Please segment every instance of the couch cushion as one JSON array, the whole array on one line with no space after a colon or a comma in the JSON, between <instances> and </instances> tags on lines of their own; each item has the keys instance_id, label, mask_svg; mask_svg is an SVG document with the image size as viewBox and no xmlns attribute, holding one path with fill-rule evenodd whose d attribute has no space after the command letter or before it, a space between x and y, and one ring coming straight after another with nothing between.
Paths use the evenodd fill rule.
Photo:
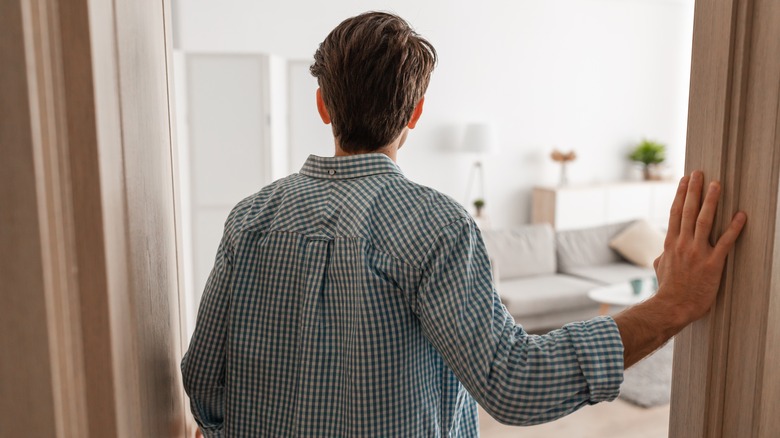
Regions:
<instances>
[{"instance_id":1,"label":"couch cushion","mask_svg":"<svg viewBox=\"0 0 780 438\"><path fill-rule=\"evenodd\" d=\"M637 266L629 263L614 263L609 265L582 267L567 270L566 273L587 280L607 284L612 284L624 282L637 278L648 278L655 275L654 270Z\"/></svg>"},{"instance_id":2,"label":"couch cushion","mask_svg":"<svg viewBox=\"0 0 780 438\"><path fill-rule=\"evenodd\" d=\"M610 241L609 246L635 265L647 268L652 268L655 259L663 253L664 245L665 235L646 220L638 220L619 233Z\"/></svg>"},{"instance_id":3,"label":"couch cushion","mask_svg":"<svg viewBox=\"0 0 780 438\"><path fill-rule=\"evenodd\" d=\"M496 265L498 274L502 280L525 277L535 275L554 274L557 268L556 264L555 241L554 232L549 224L538 224L525 226L504 230L484 230L482 234L487 250L492 262Z\"/></svg>"},{"instance_id":4,"label":"couch cushion","mask_svg":"<svg viewBox=\"0 0 780 438\"><path fill-rule=\"evenodd\" d=\"M522 315L537 315L593 306L594 302L587 297L587 293L592 289L600 286L599 284L574 277L560 274L536 276L503 281L499 284L498 291L502 301L509 311L518 321L522 325Z\"/></svg>"},{"instance_id":5,"label":"couch cushion","mask_svg":"<svg viewBox=\"0 0 780 438\"><path fill-rule=\"evenodd\" d=\"M584 229L557 232L556 239L558 268L560 272L568 272L572 269L581 267L605 265L625 261L618 253L608 246L611 239L633 222L622 223Z\"/></svg>"}]
</instances>

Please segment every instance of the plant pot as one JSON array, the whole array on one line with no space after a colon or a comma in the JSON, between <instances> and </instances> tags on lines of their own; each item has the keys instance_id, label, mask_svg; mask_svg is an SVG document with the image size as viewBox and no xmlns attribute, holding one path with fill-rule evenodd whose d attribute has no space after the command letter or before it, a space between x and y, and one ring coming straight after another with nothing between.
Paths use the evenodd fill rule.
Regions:
<instances>
[{"instance_id":1,"label":"plant pot","mask_svg":"<svg viewBox=\"0 0 780 438\"><path fill-rule=\"evenodd\" d=\"M644 180L647 181L660 181L664 179L663 174L663 169L662 165L658 164L652 164L644 166L643 172Z\"/></svg>"},{"instance_id":2,"label":"plant pot","mask_svg":"<svg viewBox=\"0 0 780 438\"><path fill-rule=\"evenodd\" d=\"M653 173L652 173L650 165L645 165L643 169L643 176L645 181L649 181L653 179Z\"/></svg>"}]
</instances>

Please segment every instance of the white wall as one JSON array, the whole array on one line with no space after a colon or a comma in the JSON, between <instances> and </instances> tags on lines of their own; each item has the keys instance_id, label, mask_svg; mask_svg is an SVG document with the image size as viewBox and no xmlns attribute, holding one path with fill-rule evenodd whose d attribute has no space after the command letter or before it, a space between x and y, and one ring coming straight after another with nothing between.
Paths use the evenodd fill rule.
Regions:
<instances>
[{"instance_id":1,"label":"white wall","mask_svg":"<svg viewBox=\"0 0 780 438\"><path fill-rule=\"evenodd\" d=\"M318 87L317 82L309 72L310 61L290 61L288 65L289 81L289 144L289 162L288 173L297 172L309 154L324 156L332 156L334 152L334 140L329 126L324 125L316 109L315 94Z\"/></svg>"},{"instance_id":2,"label":"white wall","mask_svg":"<svg viewBox=\"0 0 780 438\"><path fill-rule=\"evenodd\" d=\"M344 18L371 9L389 9L408 19L439 51L440 61L427 94L424 117L398 157L406 176L463 200L468 170L474 158L452 151L466 121L492 121L498 130L501 153L485 158L487 208L495 226L503 226L527 222L530 217L530 189L533 185L555 183L558 169L547 158L553 147L576 150L580 158L568 170L573 184L624 179L629 166L625 157L631 146L645 136L665 142L670 146L669 161L678 175L683 168L693 3L685 0L487 0L480 2L395 0L382 2L361 0L318 2L287 1L281 2L191 0L174 2L176 48L191 51L264 52L292 59L310 59L319 42ZM315 128L326 138L330 128L320 125ZM289 163L294 169L302 163Z\"/></svg>"},{"instance_id":3,"label":"white wall","mask_svg":"<svg viewBox=\"0 0 780 438\"><path fill-rule=\"evenodd\" d=\"M277 56L269 56L268 80L269 90L270 142L271 176L272 180L280 179L288 174L289 162L288 144L289 140L288 123L289 90L288 85L288 59Z\"/></svg>"}]
</instances>

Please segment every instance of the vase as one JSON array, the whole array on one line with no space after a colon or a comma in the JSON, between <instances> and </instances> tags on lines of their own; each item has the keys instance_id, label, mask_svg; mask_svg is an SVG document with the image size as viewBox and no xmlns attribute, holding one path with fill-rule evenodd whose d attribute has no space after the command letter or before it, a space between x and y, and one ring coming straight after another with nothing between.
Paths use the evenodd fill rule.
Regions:
<instances>
[{"instance_id":1,"label":"vase","mask_svg":"<svg viewBox=\"0 0 780 438\"><path fill-rule=\"evenodd\" d=\"M567 162L562 160L561 165L561 170L560 175L559 186L562 187L568 185L567 166Z\"/></svg>"}]
</instances>

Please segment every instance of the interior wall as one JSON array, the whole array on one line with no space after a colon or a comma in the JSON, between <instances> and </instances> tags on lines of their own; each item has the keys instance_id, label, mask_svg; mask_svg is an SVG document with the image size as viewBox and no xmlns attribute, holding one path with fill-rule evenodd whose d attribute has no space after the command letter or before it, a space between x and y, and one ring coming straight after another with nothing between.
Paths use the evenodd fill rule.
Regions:
<instances>
[{"instance_id":1,"label":"interior wall","mask_svg":"<svg viewBox=\"0 0 780 438\"><path fill-rule=\"evenodd\" d=\"M497 129L500 153L485 157L487 210L495 227L529 222L531 186L555 184L559 170L548 157L553 148L577 151L579 158L569 169L569 180L575 184L620 180L632 173L626 157L631 147L645 136L667 143L673 175L683 173L693 0L523 0L514 2L491 0L480 2L395 0L391 2L344 0L333 2L257 2L233 0L218 3L196 0L174 2L177 48L189 51L230 51L268 53L295 60L309 61L319 42L344 18L372 9L392 10L404 17L439 50L440 61L427 94L423 118L399 156L399 164L409 178L442 191L462 202L466 189L466 177L475 157L455 151L466 122L491 121ZM303 134L328 140L329 127L317 123L303 133L290 132L290 138ZM300 168L300 158L291 157L289 169ZM313 96L309 112L314 112Z\"/></svg>"},{"instance_id":2,"label":"interior wall","mask_svg":"<svg viewBox=\"0 0 780 438\"><path fill-rule=\"evenodd\" d=\"M268 56L268 82L269 114L271 175L272 181L288 175L287 171L289 164L288 143L289 139L288 124L289 90L288 81L289 69L287 59L277 56Z\"/></svg>"},{"instance_id":3,"label":"interior wall","mask_svg":"<svg viewBox=\"0 0 780 438\"><path fill-rule=\"evenodd\" d=\"M316 81L309 72L310 61L297 60L288 62L288 79L289 91L288 95L289 113L288 162L287 174L297 172L310 154L322 156L331 156L334 152L334 142L331 131L331 126L323 124L315 105L315 94L318 86Z\"/></svg>"}]
</instances>

